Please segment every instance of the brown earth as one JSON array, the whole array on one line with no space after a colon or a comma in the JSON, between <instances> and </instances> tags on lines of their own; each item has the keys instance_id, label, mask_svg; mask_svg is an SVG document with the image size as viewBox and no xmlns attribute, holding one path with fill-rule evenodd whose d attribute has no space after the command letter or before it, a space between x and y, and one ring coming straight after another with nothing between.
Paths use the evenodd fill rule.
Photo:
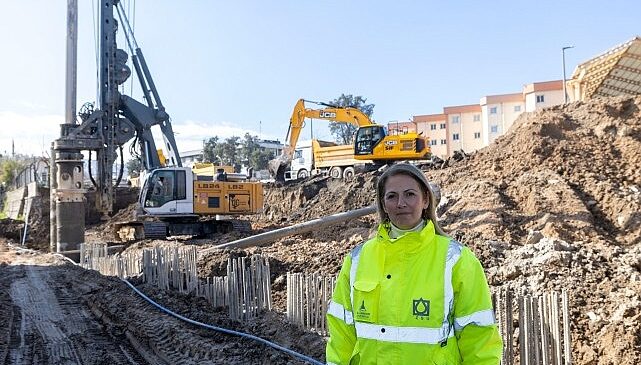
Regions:
<instances>
[{"instance_id":1,"label":"brown earth","mask_svg":"<svg viewBox=\"0 0 641 365\"><path fill-rule=\"evenodd\" d=\"M573 359L575 364L641 364L641 159L641 97L627 98L621 97L560 106L522 115L508 132L489 146L461 161L448 161L448 168L426 171L427 178L440 185L443 198L438 210L446 231L472 248L485 267L490 284L495 287L508 287L520 293L536 293L546 290L570 290ZM343 258L350 248L367 239L376 223L376 216L372 214L329 229L281 239L269 246L242 250L218 250L200 259L199 273L202 277L224 274L229 255L246 255L259 252L270 256L274 288L274 303L278 313L284 310L284 276L287 271L302 271L334 274L339 271ZM370 205L375 199L374 186L377 173L361 174L348 183L321 177L284 185L269 184L265 186L265 211L261 216L250 217L256 233ZM152 288L145 288L168 306L198 317L209 311L206 305L168 293L155 293ZM310 334L301 341L291 332L286 332L280 339L318 359L323 360L323 342L321 336ZM185 244L193 244L206 248L243 237L237 232L211 240L179 239ZM280 313L265 317L265 328L280 328L284 325ZM158 242L139 242L128 249L135 250ZM119 309L126 317L125 305Z\"/></svg>"}]
</instances>

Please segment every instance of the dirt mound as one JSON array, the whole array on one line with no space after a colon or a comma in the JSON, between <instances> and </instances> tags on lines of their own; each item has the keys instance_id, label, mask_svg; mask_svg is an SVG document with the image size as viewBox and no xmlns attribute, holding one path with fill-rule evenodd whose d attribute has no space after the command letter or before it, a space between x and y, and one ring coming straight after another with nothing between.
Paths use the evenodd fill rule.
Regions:
<instances>
[{"instance_id":1,"label":"dirt mound","mask_svg":"<svg viewBox=\"0 0 641 365\"><path fill-rule=\"evenodd\" d=\"M254 220L266 223L296 223L337 213L364 207L375 203L375 186L376 178L375 173L357 174L353 180L347 181L325 177L317 177L298 183L291 183L284 186L272 185L265 185L265 209L263 215L255 217Z\"/></svg>"},{"instance_id":2,"label":"dirt mound","mask_svg":"<svg viewBox=\"0 0 641 365\"><path fill-rule=\"evenodd\" d=\"M21 241L21 234L24 228L24 222L16 220L10 218L0 219L0 237L7 238L16 241Z\"/></svg>"},{"instance_id":3,"label":"dirt mound","mask_svg":"<svg viewBox=\"0 0 641 365\"><path fill-rule=\"evenodd\" d=\"M29 213L28 235L25 244L28 248L41 250L45 251L49 251L49 204L47 198L38 197L33 198L31 209ZM0 237L4 237L12 240L16 242L22 242L22 237L24 230L24 221L15 220L9 218L0 220Z\"/></svg>"},{"instance_id":4,"label":"dirt mound","mask_svg":"<svg viewBox=\"0 0 641 365\"><path fill-rule=\"evenodd\" d=\"M490 197L498 195L511 208L516 208L528 218L520 236L529 228L554 220L554 224L565 222L554 234L567 239L578 239L601 236L619 244L629 245L641 242L641 185L641 132L639 108L641 97L612 99L570 104L564 108L557 107L523 115L516 122L511 130L490 146L480 151L465 162L436 174L434 178L452 190L465 190L466 184L483 181L488 187L479 193L489 192ZM493 207L486 198L481 204Z\"/></svg>"}]
</instances>

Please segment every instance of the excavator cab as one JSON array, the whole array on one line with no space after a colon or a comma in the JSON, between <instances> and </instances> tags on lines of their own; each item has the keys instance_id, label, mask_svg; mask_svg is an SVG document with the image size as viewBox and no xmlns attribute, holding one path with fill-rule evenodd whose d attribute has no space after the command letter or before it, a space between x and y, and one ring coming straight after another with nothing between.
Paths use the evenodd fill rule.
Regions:
<instances>
[{"instance_id":1,"label":"excavator cab","mask_svg":"<svg viewBox=\"0 0 641 365\"><path fill-rule=\"evenodd\" d=\"M152 171L146 180L141 195L141 201L143 209L148 213L157 214L175 214L177 211L177 204L188 199L187 196L187 172L185 168L163 168Z\"/></svg>"},{"instance_id":2,"label":"excavator cab","mask_svg":"<svg viewBox=\"0 0 641 365\"><path fill-rule=\"evenodd\" d=\"M375 146L383 140L387 133L384 126L379 125L367 125L359 128L356 133L354 147L354 155L372 155Z\"/></svg>"}]
</instances>

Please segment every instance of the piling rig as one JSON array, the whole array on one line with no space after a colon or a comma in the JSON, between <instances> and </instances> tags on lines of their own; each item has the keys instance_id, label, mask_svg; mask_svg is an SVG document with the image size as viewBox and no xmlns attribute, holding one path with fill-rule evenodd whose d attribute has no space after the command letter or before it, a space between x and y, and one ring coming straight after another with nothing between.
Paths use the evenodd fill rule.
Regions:
<instances>
[{"instance_id":1,"label":"piling rig","mask_svg":"<svg viewBox=\"0 0 641 365\"><path fill-rule=\"evenodd\" d=\"M98 45L98 85L96 105L86 103L80 111L80 124L75 117L77 33L77 0L68 0L68 11L66 99L66 119L60 130L60 137L52 143L52 157L51 210L51 247L59 252L77 249L79 244L84 242L84 164L82 151L95 152L97 172L90 178L96 189L96 208L105 215L112 214L115 197L115 189L123 175L123 145L135 137L140 150L140 157L146 170L150 171L161 166L151 130L151 126L159 126L163 136L169 165L182 166L175 140L169 115L164 108L141 49L137 43L122 4L117 0L102 0L99 8ZM118 91L118 86L123 84L131 75L131 70L127 65L129 54L146 102L142 103ZM129 52L117 47L116 36L120 24L124 34ZM114 166L119 154L121 166L115 180ZM88 167L92 175L91 162Z\"/></svg>"}]
</instances>

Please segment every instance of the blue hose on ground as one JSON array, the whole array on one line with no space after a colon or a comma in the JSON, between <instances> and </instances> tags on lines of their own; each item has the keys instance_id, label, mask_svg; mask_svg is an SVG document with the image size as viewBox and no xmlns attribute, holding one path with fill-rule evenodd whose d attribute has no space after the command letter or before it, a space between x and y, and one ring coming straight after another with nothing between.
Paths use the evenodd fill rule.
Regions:
<instances>
[{"instance_id":1,"label":"blue hose on ground","mask_svg":"<svg viewBox=\"0 0 641 365\"><path fill-rule=\"evenodd\" d=\"M299 359L314 365L325 365L322 363L312 358L289 349L254 335L244 333L207 324L187 318L164 307L154 301L143 293L127 280L121 279L125 283L140 296L148 302L162 311L183 321L219 332L231 335L234 335L253 340L261 343L288 354ZM66 259L76 265L78 264L64 255L56 254Z\"/></svg>"}]
</instances>

